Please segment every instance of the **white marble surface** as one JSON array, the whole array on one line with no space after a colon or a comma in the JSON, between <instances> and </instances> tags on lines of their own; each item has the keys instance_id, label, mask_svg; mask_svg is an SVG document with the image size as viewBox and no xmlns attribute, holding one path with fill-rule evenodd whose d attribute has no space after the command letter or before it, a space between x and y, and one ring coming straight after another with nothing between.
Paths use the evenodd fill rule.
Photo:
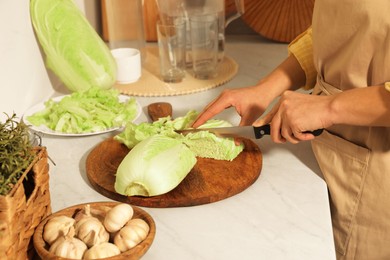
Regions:
<instances>
[{"instance_id":1,"label":"white marble surface","mask_svg":"<svg viewBox=\"0 0 390 260\"><path fill-rule=\"evenodd\" d=\"M183 208L144 208L155 219L157 230L155 240L143 259L150 260L159 259L225 259L335 259L327 190L324 181L318 176L319 170L312 153L309 142L296 145L275 145L266 137L257 142L263 154L263 166L260 177L253 185L243 192L230 198L210 204ZM94 136L70 138L43 135L43 145L47 147L50 157L56 165L50 164L50 188L53 212L80 203L111 200L97 193L90 185L86 176L85 164L87 155L94 146L114 133ZM273 43L256 36L244 37L230 36L227 41L227 54L238 62L240 67L238 75L230 82L223 86L205 92L189 95L171 97L137 98L144 110L149 103L160 101L172 102L174 109L174 116L181 116L191 109L200 110L218 94L223 88L240 87L256 83L259 78L267 73L287 55L286 45ZM231 110L227 110L218 117L238 123L238 116ZM147 121L148 117L143 113L138 122Z\"/></svg>"}]
</instances>

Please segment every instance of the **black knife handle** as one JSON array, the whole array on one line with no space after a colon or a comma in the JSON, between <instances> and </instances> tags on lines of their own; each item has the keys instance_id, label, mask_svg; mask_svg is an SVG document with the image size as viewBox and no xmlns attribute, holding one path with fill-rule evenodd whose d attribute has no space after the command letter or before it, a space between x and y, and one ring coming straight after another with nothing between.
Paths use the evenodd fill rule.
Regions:
<instances>
[{"instance_id":1,"label":"black knife handle","mask_svg":"<svg viewBox=\"0 0 390 260\"><path fill-rule=\"evenodd\" d=\"M318 130L310 131L306 131L303 133L310 133L314 135L315 136L319 136L323 131L323 129L316 129Z\"/></svg>"},{"instance_id":2,"label":"black knife handle","mask_svg":"<svg viewBox=\"0 0 390 260\"><path fill-rule=\"evenodd\" d=\"M255 126L253 127L255 134L255 138L258 139L262 138L265 135L270 135L270 125L268 124L266 125L261 126L257 127L259 126Z\"/></svg>"},{"instance_id":3,"label":"black knife handle","mask_svg":"<svg viewBox=\"0 0 390 260\"><path fill-rule=\"evenodd\" d=\"M270 135L270 125L268 124L266 125L265 125L258 127L255 126L254 129L256 139L260 139L261 138L265 135ZM310 133L314 135L315 136L319 136L323 131L323 129L316 129L318 130L310 131L306 131L303 133Z\"/></svg>"}]
</instances>

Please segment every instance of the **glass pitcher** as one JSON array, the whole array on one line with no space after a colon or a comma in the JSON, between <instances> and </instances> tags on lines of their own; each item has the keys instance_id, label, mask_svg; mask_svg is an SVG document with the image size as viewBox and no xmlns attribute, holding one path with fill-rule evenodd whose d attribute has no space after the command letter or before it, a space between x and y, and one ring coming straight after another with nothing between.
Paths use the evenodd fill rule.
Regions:
<instances>
[{"instance_id":1,"label":"glass pitcher","mask_svg":"<svg viewBox=\"0 0 390 260\"><path fill-rule=\"evenodd\" d=\"M217 15L219 27L218 32L218 58L219 62L223 61L225 48L225 28L234 20L240 17L244 12L244 0L235 0L236 13L235 13L226 18L225 11L225 0L156 0L160 18L163 23L169 23L173 20L179 17L184 17L188 21L191 16L198 15L213 14ZM187 53L186 58L187 66L191 66L191 42L189 28L189 24L187 21Z\"/></svg>"}]
</instances>

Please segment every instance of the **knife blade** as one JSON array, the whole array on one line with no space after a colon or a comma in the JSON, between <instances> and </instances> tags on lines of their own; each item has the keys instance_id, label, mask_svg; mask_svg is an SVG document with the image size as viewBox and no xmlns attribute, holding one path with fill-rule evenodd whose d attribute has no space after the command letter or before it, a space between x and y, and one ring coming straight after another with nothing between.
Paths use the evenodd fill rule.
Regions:
<instances>
[{"instance_id":1,"label":"knife blade","mask_svg":"<svg viewBox=\"0 0 390 260\"><path fill-rule=\"evenodd\" d=\"M176 130L177 133L185 134L192 133L202 131L208 131L215 134L216 136L223 137L244 137L250 139L259 139L266 135L270 135L270 125L256 126L238 126L230 127L208 128L197 128L180 130ZM314 136L318 136L322 133L323 129L319 129L317 130L304 132L306 133L310 133L314 135Z\"/></svg>"}]
</instances>

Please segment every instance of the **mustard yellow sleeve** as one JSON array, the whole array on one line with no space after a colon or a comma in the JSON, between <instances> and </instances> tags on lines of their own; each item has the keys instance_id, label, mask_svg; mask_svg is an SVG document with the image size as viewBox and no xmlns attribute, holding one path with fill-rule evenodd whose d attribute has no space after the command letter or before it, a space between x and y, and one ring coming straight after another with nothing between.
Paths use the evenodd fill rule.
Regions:
<instances>
[{"instance_id":1,"label":"mustard yellow sleeve","mask_svg":"<svg viewBox=\"0 0 390 260\"><path fill-rule=\"evenodd\" d=\"M298 61L305 73L306 77L306 83L303 89L309 89L313 88L316 82L317 72L314 65L313 55L312 36L312 28L310 28L298 36L290 43L288 47L289 55L294 55Z\"/></svg>"}]
</instances>

